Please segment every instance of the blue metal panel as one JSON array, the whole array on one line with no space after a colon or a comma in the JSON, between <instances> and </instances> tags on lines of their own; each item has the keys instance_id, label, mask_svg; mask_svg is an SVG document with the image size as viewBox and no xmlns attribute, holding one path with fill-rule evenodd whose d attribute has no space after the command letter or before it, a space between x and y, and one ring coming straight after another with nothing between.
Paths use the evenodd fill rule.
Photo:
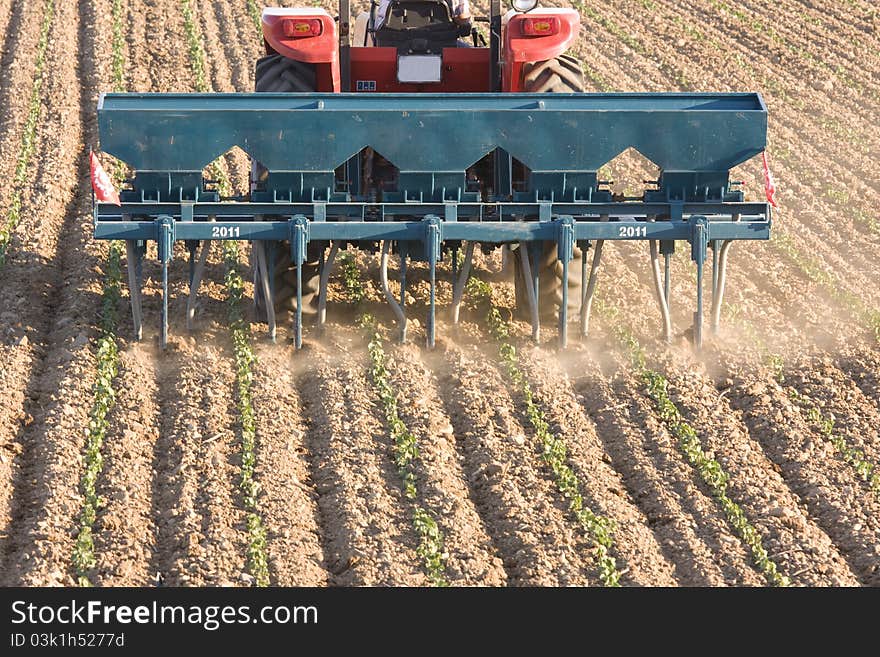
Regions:
<instances>
[{"instance_id":1,"label":"blue metal panel","mask_svg":"<svg viewBox=\"0 0 880 657\"><path fill-rule=\"evenodd\" d=\"M405 172L460 172L497 147L503 149L536 171L594 171L629 147L634 147L665 170L723 172L763 151L766 141L767 111L759 94L390 94L105 94L98 107L101 148L141 171L196 171L237 145L264 164L271 171L330 172L366 146L372 146Z\"/></svg>"},{"instance_id":2,"label":"blue metal panel","mask_svg":"<svg viewBox=\"0 0 880 657\"><path fill-rule=\"evenodd\" d=\"M446 222L440 221L440 236L443 241L470 240L488 243L504 243L538 241L557 241L560 222ZM612 222L573 222L573 236L575 240L691 240L691 231L689 221L651 222L625 220ZM400 240L425 241L423 221L379 222L357 222L310 222L308 232L309 240L335 240L372 242L382 240ZM245 222L229 221L199 222L175 222L174 240L286 240L290 237L292 221ZM708 224L709 240L765 240L769 238L770 222L765 220L743 221L713 221ZM157 240L157 220L129 221L100 221L95 228L95 237L99 239Z\"/></svg>"}]
</instances>

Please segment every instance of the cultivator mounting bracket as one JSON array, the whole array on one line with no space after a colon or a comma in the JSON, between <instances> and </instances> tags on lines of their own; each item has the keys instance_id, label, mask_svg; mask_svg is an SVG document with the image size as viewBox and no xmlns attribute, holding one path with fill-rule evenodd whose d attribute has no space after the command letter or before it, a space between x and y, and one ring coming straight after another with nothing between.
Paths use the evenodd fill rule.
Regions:
<instances>
[{"instance_id":1,"label":"cultivator mounting bracket","mask_svg":"<svg viewBox=\"0 0 880 657\"><path fill-rule=\"evenodd\" d=\"M555 243L565 283L576 246L582 246L581 333L586 335L602 244L607 240L649 241L657 293L669 338L669 258L678 240L690 244L698 282L693 338L700 345L703 319L702 269L713 247L713 328L723 286L718 255L734 240L768 240L772 222L767 203L746 203L728 181L729 170L765 149L766 109L758 94L338 94L106 94L98 105L101 148L132 166L137 171L119 206L97 203L94 210L94 237L127 241L135 328L140 333L140 261L147 242L157 241L163 279L163 345L167 337L167 275L174 240L187 242L193 260L200 242L239 240L270 244L288 242L298 281L294 331L296 347L302 344L302 270L311 242L331 244L330 256L321 258L321 304L326 300L327 273L340 246L382 246L382 284L406 335L403 292L398 303L387 287L388 245L397 245L404 289L407 258L427 261L431 293L426 328L429 347L435 340L436 267L446 251L467 243L463 270L454 273L453 316L456 320L474 243L523 247L519 255L531 272L532 309L539 305L538 272L541 243ZM598 168L631 146L661 166L660 179L637 200L616 200L599 185ZM246 196L221 198L198 172L236 145L268 169L265 181ZM397 189L386 190L380 200L360 192L357 161L368 145L398 167ZM488 196L467 188L467 168L493 152L498 192ZM559 341L567 342L569 287L564 283L559 311ZM514 191L509 179L513 157L526 167L527 180ZM191 299L202 275L197 266L190 273ZM666 277L661 282L658 252L666 257ZM533 312L533 334L538 335L538 312ZM595 253L588 274L587 247ZM274 314L270 312L270 333L274 334Z\"/></svg>"}]
</instances>

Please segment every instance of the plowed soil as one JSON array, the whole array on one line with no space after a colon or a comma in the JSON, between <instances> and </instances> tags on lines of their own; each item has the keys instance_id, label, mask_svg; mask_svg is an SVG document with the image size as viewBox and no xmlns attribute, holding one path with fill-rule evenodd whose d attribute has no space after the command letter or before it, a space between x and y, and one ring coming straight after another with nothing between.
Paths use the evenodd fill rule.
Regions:
<instances>
[{"instance_id":1,"label":"plowed soil","mask_svg":"<svg viewBox=\"0 0 880 657\"><path fill-rule=\"evenodd\" d=\"M601 3L575 2L584 26L573 50L582 59L589 91L761 91L769 109L769 157L779 190L772 242L733 245L721 329L698 354L689 347L696 276L685 248L672 261L673 345L662 343L645 243L606 244L591 335L558 350L553 326L533 345L524 322L512 323L519 366L552 433L563 441L585 505L613 523L611 552L626 586L763 586L767 582L719 503L658 411L614 329L624 327L644 345L648 367L666 376L669 398L728 476L726 493L741 509L779 570L794 586L880 586L880 263L880 135L880 14L871 2L640 0ZM39 115L25 185L0 188L2 222L20 196L21 208L0 281L0 585L73 585L81 575L97 586L250 586L248 505L242 489L242 422L219 246L210 255L193 334L185 329L187 253L181 244L171 265L171 343L164 353L158 346L160 273L152 247L144 266L144 340L133 341L126 288L120 308L120 363L97 487L100 502L94 526L95 568L79 574L71 562L83 505L84 448L97 373L96 349L108 245L93 240L87 150L99 147L95 117L98 95L113 88L113 0L0 2L0 177L11 182L25 140L43 16L54 6L40 88ZM304 350L293 350L285 317L274 345L256 320L250 326L256 357L251 381L256 425L256 509L264 530L271 585L429 585L413 511L426 508L442 533L442 577L455 586L602 585L594 544L571 512L542 453L542 445L481 313L466 306L459 327L450 324L450 262L440 265L438 346L425 350L426 269L414 263L408 275L409 342L398 346L393 318L381 298L376 255L356 255L367 296L358 309L347 301L339 272L332 274L328 326L322 337L307 319ZM122 0L120 53L127 91L195 91L182 4L177 0ZM262 40L244 0L190 0L195 30L204 48L206 83L216 91L250 91ZM377 316L401 420L417 441L416 496L407 497L394 459L395 446L356 315L365 309ZM617 192L638 193L657 168L638 153L628 151L606 165ZM494 302L508 309L514 297L497 252L478 257L474 274L492 282ZM736 169L748 199L763 199L762 169L757 158ZM221 162L237 190L247 185L248 157L236 150Z\"/></svg>"}]
</instances>

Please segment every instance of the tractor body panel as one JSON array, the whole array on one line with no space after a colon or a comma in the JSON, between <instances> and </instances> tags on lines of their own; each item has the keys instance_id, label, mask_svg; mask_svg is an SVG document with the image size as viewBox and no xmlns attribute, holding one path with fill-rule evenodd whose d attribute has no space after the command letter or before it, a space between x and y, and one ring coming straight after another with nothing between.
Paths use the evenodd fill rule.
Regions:
<instances>
[{"instance_id":1,"label":"tractor body panel","mask_svg":"<svg viewBox=\"0 0 880 657\"><path fill-rule=\"evenodd\" d=\"M398 81L398 52L396 48L388 47L352 47L350 51L351 91L359 92L460 93L489 91L489 62L490 54L488 48L444 48L442 52L441 73L442 77L440 83L402 83Z\"/></svg>"},{"instance_id":2,"label":"tractor body panel","mask_svg":"<svg viewBox=\"0 0 880 657\"><path fill-rule=\"evenodd\" d=\"M503 47L505 65L502 72L502 91L517 92L522 91L522 71L524 63L546 61L557 57L565 52L577 37L580 29L580 17L576 10L565 8L540 8L526 14L515 14L509 17L504 30ZM537 25L547 31L534 33L534 27L527 27Z\"/></svg>"},{"instance_id":3,"label":"tractor body panel","mask_svg":"<svg viewBox=\"0 0 880 657\"><path fill-rule=\"evenodd\" d=\"M263 36L269 51L277 52L289 58L316 65L319 92L351 91L360 92L458 93L490 91L490 49L474 47L444 48L442 55L442 80L436 84L409 84L397 82L397 58L399 54L396 48L350 46L350 89L342 89L336 23L324 9L310 8L270 8L264 10L262 17ZM510 16L503 29L503 51L506 64L502 74L502 91L517 92L522 90L522 71L524 63L550 60L565 52L576 38L580 28L579 14L574 10L565 8L542 8L528 13ZM320 22L320 31L310 25L312 21ZM526 24L539 27L540 31L524 28ZM316 35L306 29L311 26Z\"/></svg>"},{"instance_id":4,"label":"tractor body panel","mask_svg":"<svg viewBox=\"0 0 880 657\"><path fill-rule=\"evenodd\" d=\"M269 50L277 52L291 59L315 65L319 91L341 92L340 71L336 22L325 10L316 8L265 8L262 14L262 28L264 40ZM300 29L309 27L311 31Z\"/></svg>"}]
</instances>

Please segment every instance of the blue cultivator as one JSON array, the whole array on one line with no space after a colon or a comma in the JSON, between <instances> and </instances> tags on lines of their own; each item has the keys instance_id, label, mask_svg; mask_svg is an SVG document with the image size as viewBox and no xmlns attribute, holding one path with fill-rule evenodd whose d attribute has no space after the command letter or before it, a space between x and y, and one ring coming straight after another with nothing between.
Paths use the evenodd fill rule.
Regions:
<instances>
[{"instance_id":1,"label":"blue cultivator","mask_svg":"<svg viewBox=\"0 0 880 657\"><path fill-rule=\"evenodd\" d=\"M167 278L174 240L185 240L191 255L191 300L195 295L205 259L195 257L201 244L213 240L245 240L254 243L253 260L270 330L274 337L276 291L270 271L279 258L295 272L293 318L296 347L302 343L304 268L308 259L317 258L318 322L323 322L328 275L338 249L353 246L382 251L380 278L405 336L405 310L388 289L388 253L398 253L404 277L408 258L428 263L431 296L427 324L428 346L434 346L436 266L446 252L466 244L464 264L455 281L452 316L456 319L475 244L506 247L517 260L524 307L537 337L543 307L540 282L550 248L555 245L554 271L561 265L561 297L552 307L558 316L561 345L566 343L569 308L569 267L580 250L580 329L585 335L604 240L649 240L655 286L667 339L672 335L669 317L669 259L678 240L688 242L697 273L697 305L694 317L694 341L701 344L703 319L703 274L710 247L714 256L712 325L718 323L728 245L735 240L769 239L771 212L767 203L746 203L730 181L728 170L765 150L767 113L759 94L602 94L464 93L452 95L391 93L315 93L245 94L105 94L98 108L101 148L135 168L136 174L121 195L121 207L99 202L94 210L95 238L126 240L135 328L140 336L140 263L149 241L156 241L163 274L162 342L167 338ZM613 197L597 174L601 166L631 146L661 167L660 177L638 197ZM236 145L253 157L257 174L247 196L222 198L203 174L204 167ZM380 154L393 174L378 188L369 185ZM665 255L666 277L662 276L658 254ZM588 268L588 248L595 252Z\"/></svg>"}]
</instances>

